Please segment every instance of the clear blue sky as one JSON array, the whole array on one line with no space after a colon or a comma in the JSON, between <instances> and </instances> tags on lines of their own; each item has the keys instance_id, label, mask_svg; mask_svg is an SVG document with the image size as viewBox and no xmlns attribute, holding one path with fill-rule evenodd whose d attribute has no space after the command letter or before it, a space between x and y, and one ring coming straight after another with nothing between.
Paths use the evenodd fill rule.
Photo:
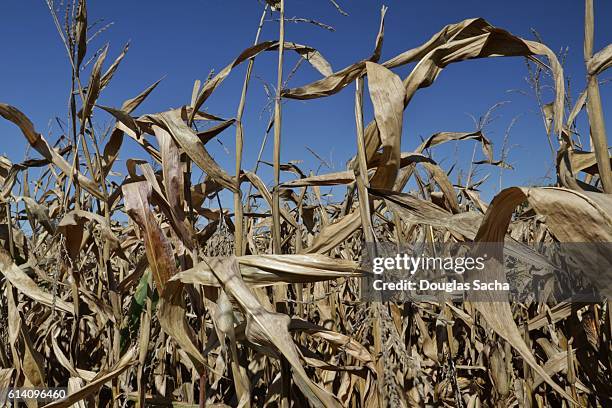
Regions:
<instances>
[{"instance_id":1,"label":"clear blue sky","mask_svg":"<svg viewBox=\"0 0 612 408\"><path fill-rule=\"evenodd\" d=\"M183 0L174 2L157 0L89 0L89 22L102 18L114 24L94 40L90 50L110 42L109 64L127 41L131 41L131 47L114 80L101 97L100 104L118 106L164 75L164 81L135 114L155 112L189 103L194 79L204 80L212 68L218 71L252 43L262 7L257 0ZM327 0L287 0L287 15L315 19L335 27L335 33L307 24L287 24L287 40L317 47L336 70L370 55L378 26L381 5L388 5L383 60L422 43L446 24L473 17L480 17L517 35L532 39L531 28L535 28L554 51L569 47L566 73L571 79L573 97L584 88L585 76L582 49L584 4L580 0L530 1L441 0L428 2L401 0L337 0L350 15L340 16ZM505 173L503 186L539 183L550 167L550 152L534 98L511 90L527 91L525 61L521 58L498 58L453 64L443 72L433 86L419 91L406 111L402 144L404 150L414 148L422 138L439 131L468 131L474 128L468 113L478 117L497 101L512 101L497 111L498 119L487 129L498 157L505 129L514 116L521 115L511 135L511 144L516 145L508 158L517 170ZM50 120L57 116L65 120L70 71L64 50L43 0L4 0L0 17L0 101L17 106L29 116L39 131L54 140L60 129ZM352 86L334 97L303 102L290 100L284 104L282 161L303 160L303 170L317 170L318 162L305 149L306 145L328 160L336 171L344 169L346 161L355 153L353 90ZM245 167L252 169L268 118L263 81L275 83L276 55L271 53L257 59L245 115ZM235 116L245 68L241 66L205 104L206 111L225 117ZM0 120L0 154L6 154L14 161L22 160L26 143L17 128ZM596 51L612 41L612 2L596 0ZM454 144L435 151L434 157L447 169L458 159L457 169L468 169L473 145L468 142L460 146L456 158ZM212 154L226 169L233 169L234 128L225 131L220 138L229 154L215 140L209 143ZM305 63L289 85L299 86L318 78L318 74ZM608 128L612 132L612 85L602 85L602 91ZM497 189L497 168L483 167L480 174L491 171L491 179L483 188L486 199ZM132 143L125 143L120 158L143 157L139 148ZM266 22L262 40L277 38L278 23ZM101 126L113 120L105 112L97 112L95 118ZM286 66L287 73L298 59L291 54ZM269 184L272 174L265 168L261 175ZM405 78L410 66L395 71ZM271 160L270 144L263 158ZM366 120L373 118L368 108ZM456 182L456 169L450 180Z\"/></svg>"}]
</instances>

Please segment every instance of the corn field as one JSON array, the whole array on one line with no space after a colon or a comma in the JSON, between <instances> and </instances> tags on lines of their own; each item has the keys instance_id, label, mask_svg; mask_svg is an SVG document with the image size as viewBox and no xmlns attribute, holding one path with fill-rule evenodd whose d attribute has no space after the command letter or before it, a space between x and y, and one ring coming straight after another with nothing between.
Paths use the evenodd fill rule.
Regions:
<instances>
[{"instance_id":1,"label":"corn field","mask_svg":"<svg viewBox=\"0 0 612 408\"><path fill-rule=\"evenodd\" d=\"M586 302L551 298L526 302L502 301L368 302L361 297L360 280L373 273L363 263L364 253L383 244L512 242L526 246L541 243L612 243L612 174L598 77L612 65L612 45L594 50L594 0L585 0L584 53L587 75L585 88L571 104L560 57L541 42L521 38L478 17L432 29L429 41L382 61L386 10L383 6L371 56L334 72L325 56L312 47L288 41L284 32L292 1L266 0L255 42L217 72L195 82L190 101L175 109L133 117L132 113L154 95L158 82L112 107L97 102L129 55L127 48L112 58L108 46L98 50L88 48L91 21L85 0L60 5L45 0L70 64L69 121L62 140L48 140L28 117L28 106L12 106L10 100L0 100L0 117L14 124L12 137L25 137L35 157L18 163L0 155L0 389L66 387L67 398L44 402L30 399L20 403L28 407L438 407L612 407L612 321L608 301ZM420 89L433 86L443 70L457 62L496 57L520 58L552 79L554 100L542 105L543 130L556 149L556 185L504 188L489 204L479 196L478 183L469 178L463 184L451 183L448 173L429 153L437 146L448 143L475 143L487 159L479 164L507 166L493 155L492 143L483 131L434 133L414 151L401 151L403 112ZM292 142L282 132L284 102L332 97L339 92L354 94L354 139L345 142L353 155L345 171L310 174L281 156L281 146ZM259 157L273 167L273 184L243 165L244 111L259 108L246 104L254 66L261 57L279 61L270 101L273 112L264 141L273 143L273 157ZM237 66L247 68L235 118L222 118L206 111L206 103ZM206 147L222 133L235 133L235 168L222 168ZM291 72L286 56L294 54L317 71L321 79L292 89L284 85ZM273 16L279 38L266 42L259 39L265 16ZM580 114L589 119L590 143L578 144L575 129ZM148 160L125 157L125 140L137 143ZM340 201L323 200L321 188L331 186L343 193ZM101 118L114 120L107 134L101 134L95 123ZM602 287L612 287L609 276L592 273ZM612 252L602 254L606 271L612 271ZM393 70L410 64L410 74L402 79ZM0 406L13 406L6 393L0 392ZM372 104L374 117L366 118L364 103ZM491 259L490 268L499 267L500 259ZM340 14L342 5L330 0Z\"/></svg>"}]
</instances>

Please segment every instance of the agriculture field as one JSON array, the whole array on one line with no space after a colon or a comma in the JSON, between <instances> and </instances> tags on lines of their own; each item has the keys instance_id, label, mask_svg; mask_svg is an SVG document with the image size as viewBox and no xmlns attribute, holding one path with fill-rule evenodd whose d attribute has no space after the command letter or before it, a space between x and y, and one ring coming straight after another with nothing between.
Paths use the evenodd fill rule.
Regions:
<instances>
[{"instance_id":1,"label":"agriculture field","mask_svg":"<svg viewBox=\"0 0 612 408\"><path fill-rule=\"evenodd\" d=\"M457 18L438 25L435 16L421 14L400 2L320 0L227 0L223 2L168 2L156 21L148 13L161 6L155 2L99 2L46 0L29 3L8 2L0 20L6 54L0 57L0 359L0 406L65 407L612 407L612 172L606 125L610 120L608 70L612 65L611 8L602 1L585 0L577 10L561 3L558 10L576 21L543 21L545 36L535 28L522 37L482 17ZM457 2L448 2L439 15L465 16ZM182 24L206 31L206 39L183 34ZM579 49L556 45L576 32ZM404 35L410 23L422 30L418 37ZM520 21L525 11L517 9L504 21ZM465 5L491 12L493 5ZM105 20L105 8L118 22ZM198 7L210 11L201 20Z\"/></svg>"}]
</instances>

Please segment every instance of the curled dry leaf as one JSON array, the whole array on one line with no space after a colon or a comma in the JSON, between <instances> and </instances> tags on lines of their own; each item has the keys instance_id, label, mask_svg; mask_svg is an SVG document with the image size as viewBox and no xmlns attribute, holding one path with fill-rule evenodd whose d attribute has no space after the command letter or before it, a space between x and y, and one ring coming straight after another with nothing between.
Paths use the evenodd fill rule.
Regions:
<instances>
[{"instance_id":1,"label":"curled dry leaf","mask_svg":"<svg viewBox=\"0 0 612 408\"><path fill-rule=\"evenodd\" d=\"M389 188L393 186L400 166L401 141L403 117L403 101L405 97L404 87L399 77L383 66L370 62L366 62L366 70L368 77L368 86L373 105L377 128L381 139L382 157L371 182L373 187L380 188Z\"/></svg>"},{"instance_id":2,"label":"curled dry leaf","mask_svg":"<svg viewBox=\"0 0 612 408\"><path fill-rule=\"evenodd\" d=\"M0 247L0 271L9 282L22 293L35 301L45 305L62 311L70 314L74 313L73 306L59 298L54 298L53 294L46 291L40 287L20 268L13 261L9 253Z\"/></svg>"},{"instance_id":3,"label":"curled dry leaf","mask_svg":"<svg viewBox=\"0 0 612 408\"><path fill-rule=\"evenodd\" d=\"M147 257L157 288L161 295L160 303L158 307L158 318L161 326L181 347L191 358L201 374L207 363L195 344L195 337L191 328L186 321L186 313L182 285L178 282L168 282L169 279L177 273L172 247L164 235L155 217L149 207L149 199L152 189L148 182L138 182L129 184L123 186L124 196L127 212L136 222L144 235L144 239Z\"/></svg>"},{"instance_id":4,"label":"curled dry leaf","mask_svg":"<svg viewBox=\"0 0 612 408\"><path fill-rule=\"evenodd\" d=\"M60 155L53 149L49 145L42 135L36 132L32 123L23 113L16 108L12 106L0 103L0 116L1 116L17 125L19 127L31 146L37 150L43 157L56 166L68 177L74 172L80 184L91 194L97 198L102 199L103 195L99 192L98 187L94 182L86 177L81 173L72 169L72 166Z\"/></svg>"},{"instance_id":5,"label":"curled dry leaf","mask_svg":"<svg viewBox=\"0 0 612 408\"><path fill-rule=\"evenodd\" d=\"M267 41L255 45L245 50L232 62L211 79L203 86L193 104L193 110L189 117L189 123L195 119L195 112L199 109L215 90L228 76L235 67L265 51L272 51L277 50L279 46L279 42L275 41ZM285 49L294 50L314 66L313 67L326 76L331 74L331 66L323 57L320 53L313 48L306 46L289 42L284 42Z\"/></svg>"},{"instance_id":6,"label":"curled dry leaf","mask_svg":"<svg viewBox=\"0 0 612 408\"><path fill-rule=\"evenodd\" d=\"M349 184L355 181L355 176L353 171L344 171L342 172L334 173L330 173L302 178L283 183L282 182L281 187L291 188L295 187L318 186L327 186Z\"/></svg>"},{"instance_id":7,"label":"curled dry leaf","mask_svg":"<svg viewBox=\"0 0 612 408\"><path fill-rule=\"evenodd\" d=\"M106 372L100 372L87 384L83 386L75 392L70 394L66 398L45 405L44 408L67 408L72 406L78 402L99 391L99 389L107 383L120 375L137 361L137 349L134 347L127 351L116 364Z\"/></svg>"},{"instance_id":8,"label":"curled dry leaf","mask_svg":"<svg viewBox=\"0 0 612 408\"><path fill-rule=\"evenodd\" d=\"M222 285L223 289L237 301L247 318L246 335L250 342L263 346L270 346L281 353L287 360L291 367L293 378L296 384L313 405L321 407L342 407L341 403L333 395L310 380L299 360L299 354L288 330L291 319L286 315L267 311L248 288L241 278L237 261L234 256L226 259L211 258L207 260L213 273Z\"/></svg>"},{"instance_id":9,"label":"curled dry leaf","mask_svg":"<svg viewBox=\"0 0 612 408\"><path fill-rule=\"evenodd\" d=\"M503 241L512 215L516 207L527 200L536 212L546 217L548 226L557 239L563 242L612 242L612 201L608 195L595 193L583 193L557 188L515 188L505 190L496 196L487 211L475 239L478 242L486 243ZM566 393L564 389L556 383L552 379L537 362L530 348L526 345L514 320L508 302L492 301L481 301L475 302L476 309L482 314L487 322L498 334L512 345L535 372L554 389L569 400L574 401L573 397ZM490 259L487 270L492 276L505 280L500 261L504 255L498 251ZM612 268L612 255L608 252L597 257L599 262L604 258ZM609 291L612 287L612 282L600 282L599 286ZM587 265L591 261L584 255L581 260ZM602 276L592 276L598 281ZM577 252L574 256L581 256Z\"/></svg>"},{"instance_id":10,"label":"curled dry leaf","mask_svg":"<svg viewBox=\"0 0 612 408\"><path fill-rule=\"evenodd\" d=\"M246 283L255 286L265 286L280 283L304 283L363 276L363 272L359 271L358 266L354 261L335 259L320 254L304 254L302 255L252 255L242 256L237 258L242 278ZM220 286L208 262L201 262L192 268L178 273L171 280L189 284L197 284L209 286Z\"/></svg>"}]
</instances>

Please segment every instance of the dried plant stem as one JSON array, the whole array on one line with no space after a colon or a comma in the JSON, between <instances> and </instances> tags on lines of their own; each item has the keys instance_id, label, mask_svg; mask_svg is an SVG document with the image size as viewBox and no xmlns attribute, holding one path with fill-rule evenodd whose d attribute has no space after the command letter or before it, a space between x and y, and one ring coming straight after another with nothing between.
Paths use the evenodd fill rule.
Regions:
<instances>
[{"instance_id":1,"label":"dried plant stem","mask_svg":"<svg viewBox=\"0 0 612 408\"><path fill-rule=\"evenodd\" d=\"M278 57L277 84L275 100L274 131L274 147L273 160L274 182L272 213L273 219L273 228L272 232L273 238L273 252L277 254L281 253L281 244L282 240L281 233L280 204L279 190L280 178L280 155L281 133L282 118L281 113L281 95L282 87L284 50L285 38L285 19L284 21L285 4L284 0L280 0L279 43Z\"/></svg>"},{"instance_id":2,"label":"dried plant stem","mask_svg":"<svg viewBox=\"0 0 612 408\"><path fill-rule=\"evenodd\" d=\"M610 163L603 111L597 75L589 75L587 89L588 96L587 103L587 109L591 131L592 141L592 147L594 148L603 189L605 193L612 194L612 171ZM585 61L588 62L591 58L593 54L594 32L594 19L593 0L585 0L585 29L584 52Z\"/></svg>"},{"instance_id":3,"label":"dried plant stem","mask_svg":"<svg viewBox=\"0 0 612 408\"><path fill-rule=\"evenodd\" d=\"M269 133L272 126L274 122L273 119L273 115L271 115L268 122L260 147L258 154L257 159L252 171L255 174L257 174L263 153L264 150L267 143ZM249 183L247 194L247 198L246 209L247 212L251 211L251 203L250 199L253 186L253 184Z\"/></svg>"},{"instance_id":4,"label":"dried plant stem","mask_svg":"<svg viewBox=\"0 0 612 408\"><path fill-rule=\"evenodd\" d=\"M274 149L273 158L274 184L272 209L273 223L272 233L273 239L273 252L279 255L282 251L282 245L279 190L280 178L280 152L282 119L281 114L281 94L283 82L283 66L285 39L285 0L280 0L279 9L280 14L279 29L279 40L277 82L275 101L274 128ZM281 357L281 408L289 408L291 383L290 385L291 372L285 357ZM281 301L282 293L286 293L286 285L277 285L274 289L274 301L279 312L286 307Z\"/></svg>"},{"instance_id":5,"label":"dried plant stem","mask_svg":"<svg viewBox=\"0 0 612 408\"><path fill-rule=\"evenodd\" d=\"M145 308L141 313L140 338L139 360L137 370L137 387L138 401L137 408L145 408L145 403L146 383L143 376L143 372L146 364L147 348L150 337L152 309L152 302L150 296L147 294L145 302ZM152 276L149 272L147 286L149 286Z\"/></svg>"},{"instance_id":6,"label":"dried plant stem","mask_svg":"<svg viewBox=\"0 0 612 408\"><path fill-rule=\"evenodd\" d=\"M597 161L600 178L603 186L604 193L612 194L612 170L610 165L607 138L598 81L597 76L593 75L588 77L588 99L587 101L589 121L591 126L592 146L594 149Z\"/></svg>"},{"instance_id":7,"label":"dried plant stem","mask_svg":"<svg viewBox=\"0 0 612 408\"><path fill-rule=\"evenodd\" d=\"M370 200L367 189L369 186L365 142L364 135L363 112L363 90L364 82L362 76L356 81L355 104L355 114L356 120L359 173L356 177L356 182L358 189L360 214L369 258L374 259L377 255L374 232L372 224L370 204ZM372 306L374 319L373 326L374 350L376 358L377 382L379 396L378 401L381 408L386 406L386 402L384 386L384 367L382 355L383 350L381 312L380 308L382 299L376 299Z\"/></svg>"},{"instance_id":8,"label":"dried plant stem","mask_svg":"<svg viewBox=\"0 0 612 408\"><path fill-rule=\"evenodd\" d=\"M251 58L248 65L243 84L242 92L236 117L236 157L235 180L236 190L234 194L235 228L235 252L236 256L240 256L244 254L244 223L241 185L240 176L242 163L244 134L242 121L248 88L254 63L254 58ZM263 10L255 37L254 45L258 44L264 21L268 7L267 3Z\"/></svg>"},{"instance_id":9,"label":"dried plant stem","mask_svg":"<svg viewBox=\"0 0 612 408\"><path fill-rule=\"evenodd\" d=\"M6 217L8 242L9 248L9 252L11 256L14 260L15 257L14 250L14 241L12 227L11 212L11 208L10 201L8 198L5 203Z\"/></svg>"},{"instance_id":10,"label":"dried plant stem","mask_svg":"<svg viewBox=\"0 0 612 408\"><path fill-rule=\"evenodd\" d=\"M330 1L335 8L336 8L339 13L345 16L348 16L348 13L345 12L335 0L330 0Z\"/></svg>"},{"instance_id":11,"label":"dried plant stem","mask_svg":"<svg viewBox=\"0 0 612 408\"><path fill-rule=\"evenodd\" d=\"M374 238L372 224L370 216L370 209L368 193L366 189L369 185L368 178L364 136L363 111L363 78L359 78L356 82L355 105L355 110L357 134L357 141L359 168L359 174L356 178L358 188L360 211L365 239L369 247L374 245Z\"/></svg>"},{"instance_id":12,"label":"dried plant stem","mask_svg":"<svg viewBox=\"0 0 612 408\"><path fill-rule=\"evenodd\" d=\"M367 169L367 155L365 145L364 134L363 111L363 93L364 81L362 76L356 81L355 104L356 130L357 130L357 155L359 166L360 177L366 186L368 184Z\"/></svg>"}]
</instances>

